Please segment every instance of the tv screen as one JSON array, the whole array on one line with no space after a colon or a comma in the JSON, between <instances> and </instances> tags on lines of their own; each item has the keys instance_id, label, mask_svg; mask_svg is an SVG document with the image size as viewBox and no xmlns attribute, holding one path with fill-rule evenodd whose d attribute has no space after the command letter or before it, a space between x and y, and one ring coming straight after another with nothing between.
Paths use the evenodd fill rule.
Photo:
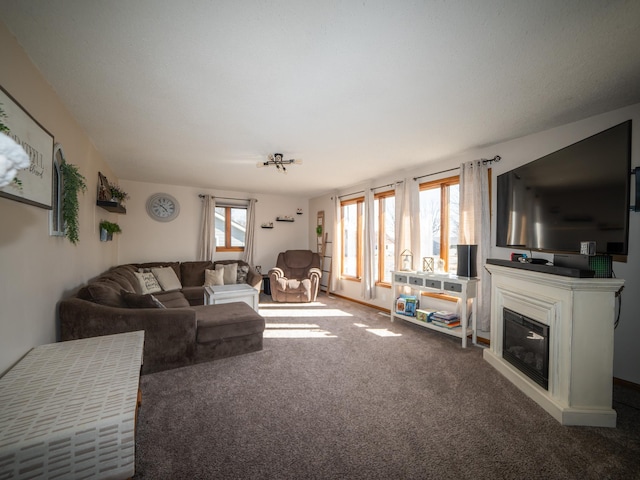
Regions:
<instances>
[{"instance_id":1,"label":"tv screen","mask_svg":"<svg viewBox=\"0 0 640 480\"><path fill-rule=\"evenodd\" d=\"M497 181L497 219L496 246L551 252L579 253L581 241L596 241L596 253L615 255L628 255L629 207L631 158L631 119L574 144L498 176Z\"/></svg>"}]
</instances>

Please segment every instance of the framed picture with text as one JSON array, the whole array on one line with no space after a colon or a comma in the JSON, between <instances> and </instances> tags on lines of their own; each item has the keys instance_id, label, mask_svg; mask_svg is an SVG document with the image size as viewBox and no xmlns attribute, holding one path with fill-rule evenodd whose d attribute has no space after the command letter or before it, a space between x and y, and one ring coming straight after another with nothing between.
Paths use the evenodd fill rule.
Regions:
<instances>
[{"instance_id":1,"label":"framed picture with text","mask_svg":"<svg viewBox=\"0 0 640 480\"><path fill-rule=\"evenodd\" d=\"M54 137L23 108L4 88L0 87L0 107L5 112L2 121L9 129L8 135L25 150L30 159L30 166L18 172L17 181L0 188L0 196L46 209L52 209L52 178Z\"/></svg>"}]
</instances>

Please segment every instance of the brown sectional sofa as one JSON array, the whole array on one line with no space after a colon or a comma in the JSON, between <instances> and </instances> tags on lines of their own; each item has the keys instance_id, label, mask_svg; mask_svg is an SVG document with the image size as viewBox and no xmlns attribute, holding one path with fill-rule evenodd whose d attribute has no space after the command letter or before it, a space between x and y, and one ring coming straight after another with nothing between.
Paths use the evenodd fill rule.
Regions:
<instances>
[{"instance_id":1,"label":"brown sectional sofa","mask_svg":"<svg viewBox=\"0 0 640 480\"><path fill-rule=\"evenodd\" d=\"M112 268L87 284L74 295L59 302L60 337L62 341L141 330L145 330L145 340L142 373L151 373L201 362L261 350L265 323L263 318L246 303L232 303L217 305L204 305L204 291L205 269L214 269L215 264L237 263L247 273L246 283L259 290L263 277L242 261L228 260L216 262L159 262L121 265ZM154 293L155 303L149 294L145 296L134 272L155 267L171 267L182 285L182 289Z\"/></svg>"}]
</instances>

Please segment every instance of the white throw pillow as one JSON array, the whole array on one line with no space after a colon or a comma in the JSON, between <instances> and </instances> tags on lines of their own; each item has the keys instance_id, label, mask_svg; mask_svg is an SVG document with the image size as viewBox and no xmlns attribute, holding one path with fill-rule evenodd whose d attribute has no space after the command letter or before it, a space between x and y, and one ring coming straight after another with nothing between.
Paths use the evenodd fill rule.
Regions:
<instances>
[{"instance_id":1,"label":"white throw pillow","mask_svg":"<svg viewBox=\"0 0 640 480\"><path fill-rule=\"evenodd\" d=\"M173 268L169 267L157 267L151 269L158 282L164 291L178 290L182 288L182 286Z\"/></svg>"},{"instance_id":2,"label":"white throw pillow","mask_svg":"<svg viewBox=\"0 0 640 480\"><path fill-rule=\"evenodd\" d=\"M137 278L141 288L143 294L161 292L162 288L158 282L155 276L152 272L134 272Z\"/></svg>"},{"instance_id":3,"label":"white throw pillow","mask_svg":"<svg viewBox=\"0 0 640 480\"><path fill-rule=\"evenodd\" d=\"M216 270L224 270L224 284L227 285L232 284L236 284L237 278L237 268L238 264L236 262L231 264L216 264L215 267Z\"/></svg>"},{"instance_id":4,"label":"white throw pillow","mask_svg":"<svg viewBox=\"0 0 640 480\"><path fill-rule=\"evenodd\" d=\"M224 269L213 270L207 269L205 271L205 282L204 286L209 286L224 285Z\"/></svg>"}]
</instances>

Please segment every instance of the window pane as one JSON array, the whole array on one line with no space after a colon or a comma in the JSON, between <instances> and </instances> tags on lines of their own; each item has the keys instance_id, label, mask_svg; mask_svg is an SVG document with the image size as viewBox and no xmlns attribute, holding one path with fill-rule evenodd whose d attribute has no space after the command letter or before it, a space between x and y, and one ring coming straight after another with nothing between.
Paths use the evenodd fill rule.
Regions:
<instances>
[{"instance_id":1,"label":"window pane","mask_svg":"<svg viewBox=\"0 0 640 480\"><path fill-rule=\"evenodd\" d=\"M358 253L357 249L358 233L358 204L354 203L352 204L343 206L343 249L344 253L343 262L343 274L349 276L358 277L357 264L357 259Z\"/></svg>"},{"instance_id":2,"label":"window pane","mask_svg":"<svg viewBox=\"0 0 640 480\"><path fill-rule=\"evenodd\" d=\"M384 211L384 243L383 272L382 281L384 282L391 283L392 279L391 273L395 267L395 197L387 197L383 199Z\"/></svg>"},{"instance_id":3,"label":"window pane","mask_svg":"<svg viewBox=\"0 0 640 480\"><path fill-rule=\"evenodd\" d=\"M457 256L457 246L459 239L459 185L452 185L448 187L449 189L449 235L448 233L449 243L448 272L455 273L457 270L458 257Z\"/></svg>"},{"instance_id":4,"label":"window pane","mask_svg":"<svg viewBox=\"0 0 640 480\"><path fill-rule=\"evenodd\" d=\"M244 247L245 245L246 222L247 210L242 208L231 208L231 247Z\"/></svg>"},{"instance_id":5,"label":"window pane","mask_svg":"<svg viewBox=\"0 0 640 480\"><path fill-rule=\"evenodd\" d=\"M421 247L422 256L440 257L440 240L441 190L439 186L437 187L420 191L419 200L420 205Z\"/></svg>"},{"instance_id":6,"label":"window pane","mask_svg":"<svg viewBox=\"0 0 640 480\"><path fill-rule=\"evenodd\" d=\"M223 207L215 207L215 230L216 246L221 247L225 247L225 229L226 219L225 221L226 209Z\"/></svg>"}]
</instances>

